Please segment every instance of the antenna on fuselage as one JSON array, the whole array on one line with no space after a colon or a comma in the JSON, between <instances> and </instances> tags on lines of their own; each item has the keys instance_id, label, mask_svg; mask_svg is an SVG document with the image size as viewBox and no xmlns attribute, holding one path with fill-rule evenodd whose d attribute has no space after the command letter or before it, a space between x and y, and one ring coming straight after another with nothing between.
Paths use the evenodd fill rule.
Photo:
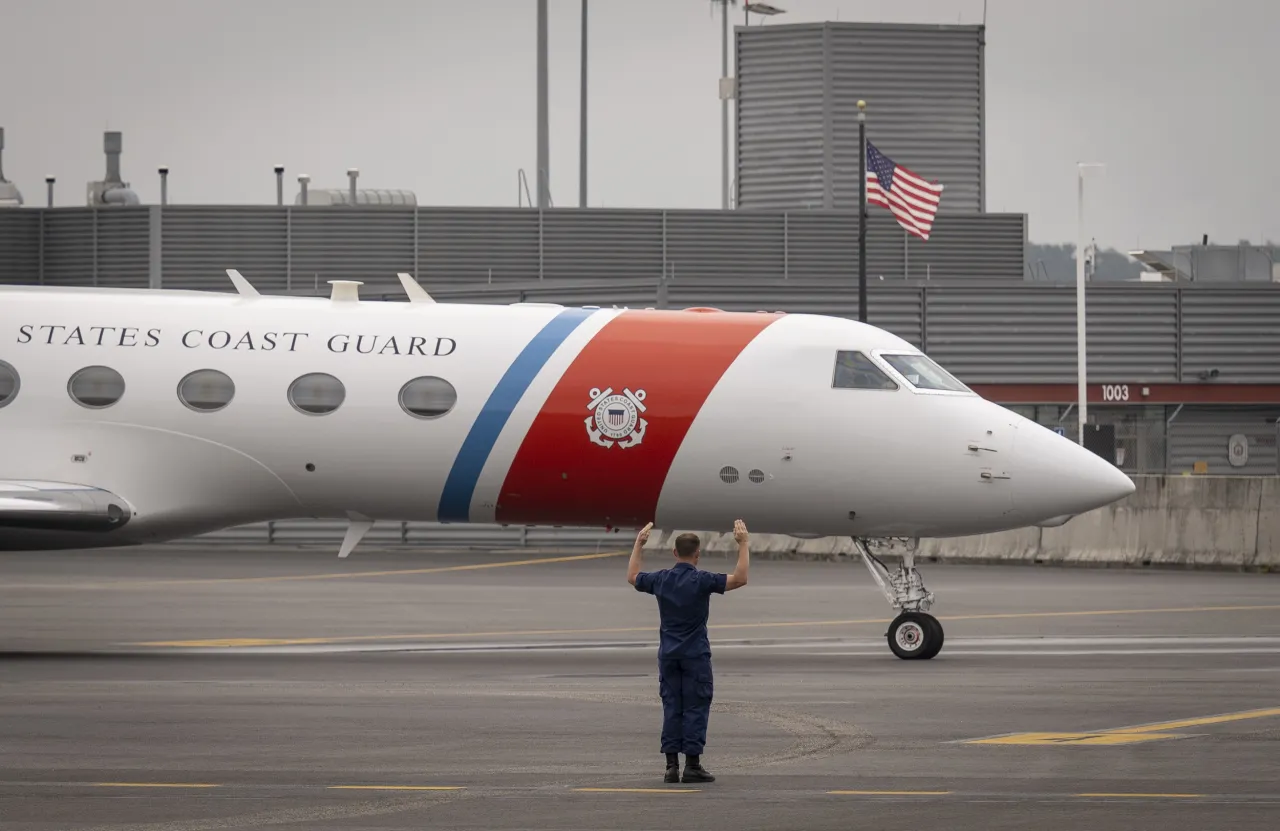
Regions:
<instances>
[{"instance_id":1,"label":"antenna on fuselage","mask_svg":"<svg viewBox=\"0 0 1280 831\"><path fill-rule=\"evenodd\" d=\"M226 269L226 273L241 296L254 297L260 296L260 294L237 269Z\"/></svg>"},{"instance_id":2,"label":"antenna on fuselage","mask_svg":"<svg viewBox=\"0 0 1280 831\"><path fill-rule=\"evenodd\" d=\"M434 303L434 300L410 274L406 273L398 273L397 275L401 283L410 302Z\"/></svg>"},{"instance_id":3,"label":"antenna on fuselage","mask_svg":"<svg viewBox=\"0 0 1280 831\"><path fill-rule=\"evenodd\" d=\"M328 283L332 286L330 300L340 302L359 302L359 287L364 284L360 281L340 280L329 280Z\"/></svg>"}]
</instances>

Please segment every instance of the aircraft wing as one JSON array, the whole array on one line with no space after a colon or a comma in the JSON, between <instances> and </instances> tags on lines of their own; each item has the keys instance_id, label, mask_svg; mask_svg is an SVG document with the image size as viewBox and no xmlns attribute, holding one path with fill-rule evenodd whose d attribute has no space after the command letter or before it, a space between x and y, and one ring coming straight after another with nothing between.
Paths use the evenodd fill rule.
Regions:
<instances>
[{"instance_id":1,"label":"aircraft wing","mask_svg":"<svg viewBox=\"0 0 1280 831\"><path fill-rule=\"evenodd\" d=\"M64 530L69 531L104 531L119 528L128 522L132 512L124 500L106 490L81 484L49 481L6 479L0 478L0 529Z\"/></svg>"}]
</instances>

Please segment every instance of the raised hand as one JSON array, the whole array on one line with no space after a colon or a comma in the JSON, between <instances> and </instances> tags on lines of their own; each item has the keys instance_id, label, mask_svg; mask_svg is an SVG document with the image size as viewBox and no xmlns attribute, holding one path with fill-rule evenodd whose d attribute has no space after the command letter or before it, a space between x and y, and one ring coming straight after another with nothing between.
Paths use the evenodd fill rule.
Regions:
<instances>
[{"instance_id":1,"label":"raised hand","mask_svg":"<svg viewBox=\"0 0 1280 831\"><path fill-rule=\"evenodd\" d=\"M648 539L653 526L653 522L648 522L639 532L637 536L637 540L640 544L644 544Z\"/></svg>"},{"instance_id":2,"label":"raised hand","mask_svg":"<svg viewBox=\"0 0 1280 831\"><path fill-rule=\"evenodd\" d=\"M748 539L748 533L744 522L740 519L735 520L733 534L735 541L741 544L746 543Z\"/></svg>"}]
</instances>

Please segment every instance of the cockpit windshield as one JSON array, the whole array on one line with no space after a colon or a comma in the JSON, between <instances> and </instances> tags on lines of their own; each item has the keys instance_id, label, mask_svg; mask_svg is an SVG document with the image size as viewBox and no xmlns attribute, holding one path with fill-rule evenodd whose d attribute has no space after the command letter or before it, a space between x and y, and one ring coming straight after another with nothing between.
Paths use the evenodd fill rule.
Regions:
<instances>
[{"instance_id":1,"label":"cockpit windshield","mask_svg":"<svg viewBox=\"0 0 1280 831\"><path fill-rule=\"evenodd\" d=\"M888 354L880 353L879 357L902 375L910 384L919 389L964 392L972 392L967 387L923 354Z\"/></svg>"},{"instance_id":2,"label":"cockpit windshield","mask_svg":"<svg viewBox=\"0 0 1280 831\"><path fill-rule=\"evenodd\" d=\"M832 387L840 389L885 390L898 390L898 385L885 372L862 353L855 351L838 351L836 357L836 361Z\"/></svg>"}]
</instances>

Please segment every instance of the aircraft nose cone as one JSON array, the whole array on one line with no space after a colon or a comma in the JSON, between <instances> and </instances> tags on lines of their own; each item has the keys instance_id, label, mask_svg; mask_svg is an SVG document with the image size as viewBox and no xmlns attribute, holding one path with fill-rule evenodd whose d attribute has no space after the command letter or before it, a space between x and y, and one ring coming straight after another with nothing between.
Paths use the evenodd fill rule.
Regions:
<instances>
[{"instance_id":1,"label":"aircraft nose cone","mask_svg":"<svg viewBox=\"0 0 1280 831\"><path fill-rule=\"evenodd\" d=\"M1017 464L1015 505L1018 512L1034 522L1084 513L1113 503L1134 493L1136 489L1134 482L1118 468L1084 447L1039 425L1028 423L1020 427L1016 447Z\"/></svg>"}]
</instances>

